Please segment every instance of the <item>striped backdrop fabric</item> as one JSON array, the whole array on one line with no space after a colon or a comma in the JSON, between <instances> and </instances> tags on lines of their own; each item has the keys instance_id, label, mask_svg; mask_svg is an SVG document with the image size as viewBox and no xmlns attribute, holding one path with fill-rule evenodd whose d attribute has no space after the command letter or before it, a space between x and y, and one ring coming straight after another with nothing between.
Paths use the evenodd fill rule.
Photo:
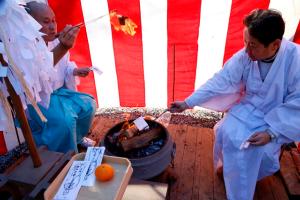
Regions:
<instances>
[{"instance_id":1,"label":"striped backdrop fabric","mask_svg":"<svg viewBox=\"0 0 300 200\"><path fill-rule=\"evenodd\" d=\"M79 67L94 66L98 67L104 72L101 76L91 73L87 78L82 78L78 90L93 95L96 99L100 108L109 107L134 107L165 108L171 102L175 100L183 100L221 68L225 61L243 46L242 31L243 27L242 20L245 15L255 8L272 8L281 11L286 23L285 37L300 44L300 0L139 0L122 1L118 0L75 0L69 1L47 0L55 12L58 24L58 30L62 30L66 24L74 25L81 22L88 21L104 14L108 14L110 10L116 9L120 13L131 18L138 26L136 34L132 37L112 29L108 16L96 21L81 29L75 46L71 51L71 59L77 63ZM0 133L0 152L3 154L18 145L18 140L15 134L5 133Z\"/></svg>"},{"instance_id":2,"label":"striped backdrop fabric","mask_svg":"<svg viewBox=\"0 0 300 200\"><path fill-rule=\"evenodd\" d=\"M107 13L115 8L120 13L131 18L138 26L136 35L132 37L111 29L109 16L90 24L81 30L75 47L71 51L72 59L77 62L79 66L98 66L104 73L100 76L92 74L82 80L78 90L92 94L97 99L99 107L165 107L174 100L183 100L222 67L224 62L243 46L242 31L243 27L242 20L245 15L255 8L272 8L281 11L286 22L285 38L299 42L300 0L175 0L132 0L128 1L112 0L81 0L65 1L47 0L56 14L60 31L67 24L75 24L92 19Z\"/></svg>"}]
</instances>

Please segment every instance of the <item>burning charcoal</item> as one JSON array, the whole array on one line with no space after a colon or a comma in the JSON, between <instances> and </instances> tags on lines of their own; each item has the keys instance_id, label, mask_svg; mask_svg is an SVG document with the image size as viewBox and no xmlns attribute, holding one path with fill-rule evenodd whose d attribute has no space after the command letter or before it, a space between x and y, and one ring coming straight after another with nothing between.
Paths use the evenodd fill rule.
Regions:
<instances>
[{"instance_id":1,"label":"burning charcoal","mask_svg":"<svg viewBox=\"0 0 300 200\"><path fill-rule=\"evenodd\" d=\"M155 145L163 146L164 142L161 138L160 140L154 142Z\"/></svg>"},{"instance_id":2,"label":"burning charcoal","mask_svg":"<svg viewBox=\"0 0 300 200\"><path fill-rule=\"evenodd\" d=\"M135 125L131 125L133 126L129 126L131 127L129 128L128 129L124 131L124 133L127 138L131 138L138 134L139 131L138 130L136 126Z\"/></svg>"},{"instance_id":3,"label":"burning charcoal","mask_svg":"<svg viewBox=\"0 0 300 200\"><path fill-rule=\"evenodd\" d=\"M111 143L115 143L115 142L112 136L107 136L109 142Z\"/></svg>"},{"instance_id":4,"label":"burning charcoal","mask_svg":"<svg viewBox=\"0 0 300 200\"><path fill-rule=\"evenodd\" d=\"M121 131L117 132L116 132L112 134L113 136L113 138L117 138L121 133Z\"/></svg>"},{"instance_id":5,"label":"burning charcoal","mask_svg":"<svg viewBox=\"0 0 300 200\"><path fill-rule=\"evenodd\" d=\"M117 132L116 132L111 135L107 136L108 140L111 144L114 144L118 142L119 136L121 133L121 131Z\"/></svg>"},{"instance_id":6,"label":"burning charcoal","mask_svg":"<svg viewBox=\"0 0 300 200\"><path fill-rule=\"evenodd\" d=\"M154 145L150 145L147 149L147 154L151 154L150 155L160 150L162 148L160 146Z\"/></svg>"}]
</instances>

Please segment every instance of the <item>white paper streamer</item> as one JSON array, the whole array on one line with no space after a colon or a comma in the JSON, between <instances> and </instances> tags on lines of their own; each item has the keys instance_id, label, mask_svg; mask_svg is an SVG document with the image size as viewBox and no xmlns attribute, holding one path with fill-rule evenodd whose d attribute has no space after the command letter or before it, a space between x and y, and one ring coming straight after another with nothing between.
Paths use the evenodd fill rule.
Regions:
<instances>
[{"instance_id":1,"label":"white paper streamer","mask_svg":"<svg viewBox=\"0 0 300 200\"><path fill-rule=\"evenodd\" d=\"M53 54L48 49L39 31L41 29L41 25L32 18L25 10L22 6L19 6L16 0L5 0L0 5L0 37L3 43L3 47L5 51L4 57L6 57L9 64L9 67L14 77L18 83L12 83L14 87L19 84L24 95L19 94L22 100L23 105L27 105L26 99L31 104L32 104L43 121L47 121L37 106L37 102L40 102L44 107L48 107L52 90L52 78L54 74L53 61ZM42 102L41 95L42 93L44 98Z\"/></svg>"}]
</instances>

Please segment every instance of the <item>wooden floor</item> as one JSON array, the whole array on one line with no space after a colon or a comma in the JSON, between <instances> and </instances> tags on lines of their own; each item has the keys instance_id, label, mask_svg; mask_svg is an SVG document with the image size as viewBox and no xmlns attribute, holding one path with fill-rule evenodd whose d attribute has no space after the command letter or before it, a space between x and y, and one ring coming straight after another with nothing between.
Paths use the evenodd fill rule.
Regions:
<instances>
[{"instance_id":1,"label":"wooden floor","mask_svg":"<svg viewBox=\"0 0 300 200\"><path fill-rule=\"evenodd\" d=\"M176 154L173 172L178 177L176 181L169 184L169 190L167 199L174 200L207 200L212 199L221 200L225 200L226 196L223 181L214 174L213 167L213 156L212 152L213 146L213 133L212 129L195 127L196 126L180 125L170 124L168 130L176 144ZM275 175L266 178L259 182L258 181L254 199L257 200L284 200L289 199L287 195L279 175ZM92 126L92 132L90 136L97 141L101 141L105 133L113 126L121 120L115 119L111 119L97 116Z\"/></svg>"}]
</instances>

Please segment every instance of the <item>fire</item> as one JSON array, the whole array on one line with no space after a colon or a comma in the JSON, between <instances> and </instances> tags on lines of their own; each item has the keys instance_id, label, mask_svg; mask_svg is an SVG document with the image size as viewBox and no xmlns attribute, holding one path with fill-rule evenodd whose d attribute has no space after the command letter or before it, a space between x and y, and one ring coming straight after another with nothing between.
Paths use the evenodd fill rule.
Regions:
<instances>
[{"instance_id":1,"label":"fire","mask_svg":"<svg viewBox=\"0 0 300 200\"><path fill-rule=\"evenodd\" d=\"M116 31L120 31L120 30L126 34L131 35L129 36L133 36L136 34L136 30L135 30L138 26L129 18L118 13L117 12L116 10L111 10L109 16L110 14L110 20L111 24Z\"/></svg>"}]
</instances>

